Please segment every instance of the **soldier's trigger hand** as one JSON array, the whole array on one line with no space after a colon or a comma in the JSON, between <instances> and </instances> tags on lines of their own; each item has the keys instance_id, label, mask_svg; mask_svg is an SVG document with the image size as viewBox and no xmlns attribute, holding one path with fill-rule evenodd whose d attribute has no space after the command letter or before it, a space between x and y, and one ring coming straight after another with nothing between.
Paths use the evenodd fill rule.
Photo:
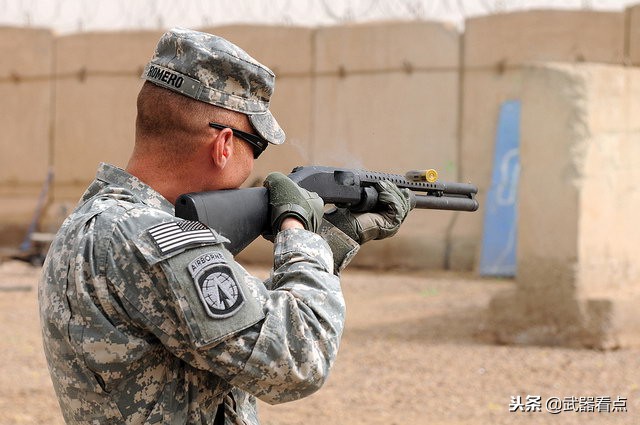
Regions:
<instances>
[{"instance_id":1,"label":"soldier's trigger hand","mask_svg":"<svg viewBox=\"0 0 640 425\"><path fill-rule=\"evenodd\" d=\"M324 204L322 200L316 193L308 191L300 187L288 177L281 173L275 172L269 174L264 181L264 186L268 189L269 193L270 225L270 233L263 235L268 239L273 239L280 229L283 220L288 217L292 217L297 219L303 224L305 229L315 232L317 232L319 228L323 214L323 210Z\"/></svg>"},{"instance_id":2,"label":"soldier's trigger hand","mask_svg":"<svg viewBox=\"0 0 640 425\"><path fill-rule=\"evenodd\" d=\"M374 239L383 239L395 235L410 210L410 191L406 189L400 189L389 181L376 182L376 188L378 192L378 208L375 212L353 213L346 209L339 208L325 214L326 219L356 241L361 244Z\"/></svg>"}]
</instances>

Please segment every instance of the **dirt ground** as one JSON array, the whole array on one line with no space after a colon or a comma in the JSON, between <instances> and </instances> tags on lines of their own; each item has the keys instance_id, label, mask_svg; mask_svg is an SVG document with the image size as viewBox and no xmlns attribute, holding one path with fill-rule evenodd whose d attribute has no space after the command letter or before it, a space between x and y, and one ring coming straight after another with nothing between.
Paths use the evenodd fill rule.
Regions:
<instances>
[{"instance_id":1,"label":"dirt ground","mask_svg":"<svg viewBox=\"0 0 640 425\"><path fill-rule=\"evenodd\" d=\"M510 281L482 280L466 275L441 272L387 273L347 270L342 279L348 307L347 325L336 365L325 387L309 398L280 406L260 405L263 425L370 424L426 424L445 425L530 424L640 424L640 349L628 349L609 352L542 347L514 347L493 345L485 324L485 308L492 296L514 284ZM42 350L37 312L36 288L39 270L21 262L3 262L0 268L0 424L63 424L49 378ZM547 413L545 405L548 398L557 397L566 403L574 397L611 397L611 405L619 397L626 397L626 412L571 412L567 403L559 414ZM524 404L528 395L541 397L542 412L509 412L512 396L521 396ZM264 268L249 268L256 275L268 274ZM597 404L601 411L609 404L606 400Z\"/></svg>"}]
</instances>

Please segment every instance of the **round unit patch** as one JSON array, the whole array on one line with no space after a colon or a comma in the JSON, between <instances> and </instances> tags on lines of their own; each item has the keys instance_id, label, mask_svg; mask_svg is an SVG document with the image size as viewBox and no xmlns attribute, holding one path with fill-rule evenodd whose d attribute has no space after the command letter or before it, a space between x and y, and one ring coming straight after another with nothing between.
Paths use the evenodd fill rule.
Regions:
<instances>
[{"instance_id":1,"label":"round unit patch","mask_svg":"<svg viewBox=\"0 0 640 425\"><path fill-rule=\"evenodd\" d=\"M244 303L244 297L241 289L230 267L225 263L222 255L216 252L212 252L203 255L193 260L189 265L189 270L193 278L199 297L203 304L205 310L210 317L218 319L229 317L236 313Z\"/></svg>"},{"instance_id":2,"label":"round unit patch","mask_svg":"<svg viewBox=\"0 0 640 425\"><path fill-rule=\"evenodd\" d=\"M209 316L216 318L225 318L234 314L242 305L244 301L244 297L238 284L235 280L231 271L228 267L222 265L218 265L205 270L201 273L195 281L200 297Z\"/></svg>"},{"instance_id":3,"label":"round unit patch","mask_svg":"<svg viewBox=\"0 0 640 425\"><path fill-rule=\"evenodd\" d=\"M243 300L243 298L238 285L235 281L232 276L223 270L211 270L209 273L204 273L200 285L201 293L206 305L210 309L209 314L218 317L226 317L231 314L239 307ZM222 269L222 267L217 268Z\"/></svg>"}]
</instances>

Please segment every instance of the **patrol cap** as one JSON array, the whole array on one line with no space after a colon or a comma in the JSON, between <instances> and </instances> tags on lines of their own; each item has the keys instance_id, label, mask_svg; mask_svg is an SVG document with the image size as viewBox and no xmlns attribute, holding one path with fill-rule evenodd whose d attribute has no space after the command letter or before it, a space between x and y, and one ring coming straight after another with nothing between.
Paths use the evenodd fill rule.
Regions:
<instances>
[{"instance_id":1,"label":"patrol cap","mask_svg":"<svg viewBox=\"0 0 640 425\"><path fill-rule=\"evenodd\" d=\"M275 76L271 70L254 59L241 49L225 39L211 34L182 28L173 28L165 33L159 40L153 57L144 70L141 78L194 99L246 114L255 130L270 143L278 145L284 142L285 134L269 110L270 98L274 90Z\"/></svg>"}]
</instances>

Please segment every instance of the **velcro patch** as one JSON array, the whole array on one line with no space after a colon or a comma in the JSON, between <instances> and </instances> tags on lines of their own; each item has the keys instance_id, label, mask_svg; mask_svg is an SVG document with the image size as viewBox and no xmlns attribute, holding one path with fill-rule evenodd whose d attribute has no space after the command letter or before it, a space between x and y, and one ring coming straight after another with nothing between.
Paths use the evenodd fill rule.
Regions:
<instances>
[{"instance_id":1,"label":"velcro patch","mask_svg":"<svg viewBox=\"0 0 640 425\"><path fill-rule=\"evenodd\" d=\"M197 221L172 221L151 227L148 232L160 251L163 255L168 253L194 245L199 245L205 243L214 243L218 242L218 238L212 229Z\"/></svg>"},{"instance_id":2,"label":"velcro patch","mask_svg":"<svg viewBox=\"0 0 640 425\"><path fill-rule=\"evenodd\" d=\"M223 256L218 252L211 252L202 255L192 261L188 266L189 271L193 278L194 283L199 296L208 315L213 318L218 319L230 317L238 311L244 303L245 299L240 286L236 280L230 267L226 264Z\"/></svg>"}]
</instances>

